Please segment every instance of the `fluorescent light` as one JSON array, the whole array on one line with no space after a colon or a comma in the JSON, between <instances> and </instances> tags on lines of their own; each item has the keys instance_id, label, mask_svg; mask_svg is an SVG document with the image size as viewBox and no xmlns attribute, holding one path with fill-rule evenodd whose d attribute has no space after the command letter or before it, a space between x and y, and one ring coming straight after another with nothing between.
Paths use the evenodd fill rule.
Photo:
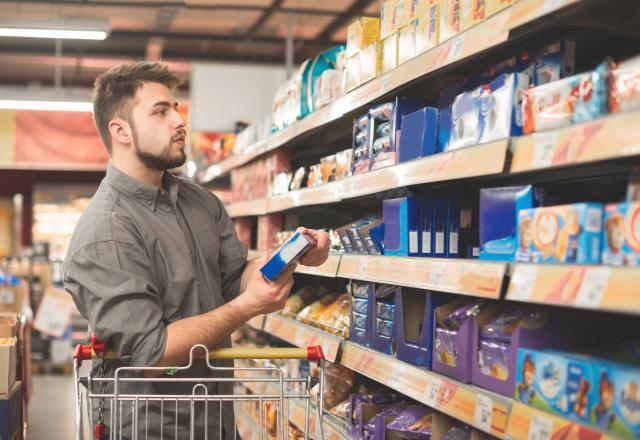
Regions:
<instances>
[{"instance_id":1,"label":"fluorescent light","mask_svg":"<svg viewBox=\"0 0 640 440\"><path fill-rule=\"evenodd\" d=\"M38 38L67 39L96 40L104 40L107 36L107 32L101 31L77 30L66 30L26 28L0 28L0 37L15 37Z\"/></svg>"},{"instance_id":2,"label":"fluorescent light","mask_svg":"<svg viewBox=\"0 0 640 440\"><path fill-rule=\"evenodd\" d=\"M0 109L29 110L63 111L92 112L93 107L91 102L73 101L53 101L31 100L0 100Z\"/></svg>"}]
</instances>

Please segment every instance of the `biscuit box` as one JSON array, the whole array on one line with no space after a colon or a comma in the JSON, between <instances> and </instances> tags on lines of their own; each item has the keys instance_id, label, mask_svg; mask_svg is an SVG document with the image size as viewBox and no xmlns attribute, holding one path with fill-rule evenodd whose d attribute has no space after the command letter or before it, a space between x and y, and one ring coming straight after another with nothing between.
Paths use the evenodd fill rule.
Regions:
<instances>
[{"instance_id":1,"label":"biscuit box","mask_svg":"<svg viewBox=\"0 0 640 440\"><path fill-rule=\"evenodd\" d=\"M290 265L297 261L310 249L316 245L315 241L312 237L296 232L269 260L265 265L260 268L260 271L269 282L273 281Z\"/></svg>"},{"instance_id":2,"label":"biscuit box","mask_svg":"<svg viewBox=\"0 0 640 440\"><path fill-rule=\"evenodd\" d=\"M602 264L618 266L636 266L640 264L640 203L627 203L607 204L604 208L604 214L602 244Z\"/></svg>"},{"instance_id":3,"label":"biscuit box","mask_svg":"<svg viewBox=\"0 0 640 440\"><path fill-rule=\"evenodd\" d=\"M594 384L593 368L590 360L572 356L561 352L547 352L520 348L517 359L514 395L515 400L545 411L556 413L568 418L584 423L589 423L589 409L592 405Z\"/></svg>"},{"instance_id":4,"label":"biscuit box","mask_svg":"<svg viewBox=\"0 0 640 440\"><path fill-rule=\"evenodd\" d=\"M602 205L598 203L580 203L576 204L552 206L520 210L518 216L516 261L523 262L575 263L588 264L600 264L600 242L602 227Z\"/></svg>"},{"instance_id":5,"label":"biscuit box","mask_svg":"<svg viewBox=\"0 0 640 440\"><path fill-rule=\"evenodd\" d=\"M602 430L630 439L636 439L640 437L640 369L629 365L601 361L593 365L595 383L593 389L593 399L590 414L590 422Z\"/></svg>"}]
</instances>

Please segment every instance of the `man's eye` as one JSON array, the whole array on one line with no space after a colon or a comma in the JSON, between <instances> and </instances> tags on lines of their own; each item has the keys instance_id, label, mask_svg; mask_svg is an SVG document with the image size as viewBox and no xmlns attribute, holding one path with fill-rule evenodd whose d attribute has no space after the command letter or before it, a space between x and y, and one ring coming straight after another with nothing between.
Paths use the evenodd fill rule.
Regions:
<instances>
[{"instance_id":1,"label":"man's eye","mask_svg":"<svg viewBox=\"0 0 640 440\"><path fill-rule=\"evenodd\" d=\"M163 116L165 116L167 114L167 110L165 109L163 109L158 111L155 113Z\"/></svg>"}]
</instances>

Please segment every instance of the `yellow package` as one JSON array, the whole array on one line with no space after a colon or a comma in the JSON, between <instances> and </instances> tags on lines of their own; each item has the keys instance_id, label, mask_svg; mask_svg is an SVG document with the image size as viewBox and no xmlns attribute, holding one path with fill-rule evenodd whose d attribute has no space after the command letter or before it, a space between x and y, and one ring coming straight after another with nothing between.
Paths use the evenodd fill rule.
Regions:
<instances>
[{"instance_id":1,"label":"yellow package","mask_svg":"<svg viewBox=\"0 0 640 440\"><path fill-rule=\"evenodd\" d=\"M380 40L382 40L389 36L396 28L396 18L397 6L398 0L388 0L381 4Z\"/></svg>"},{"instance_id":2,"label":"yellow package","mask_svg":"<svg viewBox=\"0 0 640 440\"><path fill-rule=\"evenodd\" d=\"M399 30L398 37L398 64L401 64L415 57L416 53L416 30L413 24L414 23L410 23Z\"/></svg>"},{"instance_id":3,"label":"yellow package","mask_svg":"<svg viewBox=\"0 0 640 440\"><path fill-rule=\"evenodd\" d=\"M292 295L288 298L282 311L283 314L294 315L300 312L303 308L317 300L318 296L318 292L312 289L308 288L303 288Z\"/></svg>"},{"instance_id":4,"label":"yellow package","mask_svg":"<svg viewBox=\"0 0 640 440\"><path fill-rule=\"evenodd\" d=\"M487 17L491 16L503 10L517 2L517 0L484 0L486 7Z\"/></svg>"},{"instance_id":5,"label":"yellow package","mask_svg":"<svg viewBox=\"0 0 640 440\"><path fill-rule=\"evenodd\" d=\"M398 31L407 24L409 23L409 12L407 9L412 7L406 3L412 3L411 1L403 0L397 0L396 7L396 13L394 27L394 31Z\"/></svg>"},{"instance_id":6,"label":"yellow package","mask_svg":"<svg viewBox=\"0 0 640 440\"><path fill-rule=\"evenodd\" d=\"M461 3L462 9L462 30L466 30L472 26L483 21L488 17L486 5L486 0L466 0Z\"/></svg>"},{"instance_id":7,"label":"yellow package","mask_svg":"<svg viewBox=\"0 0 640 440\"><path fill-rule=\"evenodd\" d=\"M338 297L338 293L330 293L319 299L303 309L297 316L298 320L309 323L316 322L318 318Z\"/></svg>"},{"instance_id":8,"label":"yellow package","mask_svg":"<svg viewBox=\"0 0 640 440\"><path fill-rule=\"evenodd\" d=\"M385 73L397 67L398 63L398 48L399 36L397 32L394 32L382 41L382 73Z\"/></svg>"},{"instance_id":9,"label":"yellow package","mask_svg":"<svg viewBox=\"0 0 640 440\"><path fill-rule=\"evenodd\" d=\"M378 42L364 48L359 54L360 62L360 84L363 84L379 76L382 69L382 45Z\"/></svg>"},{"instance_id":10,"label":"yellow package","mask_svg":"<svg viewBox=\"0 0 640 440\"><path fill-rule=\"evenodd\" d=\"M441 0L440 17L440 42L443 42L461 32L462 28L462 12L464 0Z\"/></svg>"},{"instance_id":11,"label":"yellow package","mask_svg":"<svg viewBox=\"0 0 640 440\"><path fill-rule=\"evenodd\" d=\"M365 47L378 41L380 34L380 19L372 17L360 17L349 25L347 29L346 57L351 57L357 54Z\"/></svg>"},{"instance_id":12,"label":"yellow package","mask_svg":"<svg viewBox=\"0 0 640 440\"><path fill-rule=\"evenodd\" d=\"M420 10L418 18L413 22L415 29L415 38L416 54L419 54L438 45L440 41L440 14L441 4L440 0L427 0L424 2L425 8Z\"/></svg>"},{"instance_id":13,"label":"yellow package","mask_svg":"<svg viewBox=\"0 0 640 440\"><path fill-rule=\"evenodd\" d=\"M350 303L349 294L345 293L338 298L317 317L316 324L328 331L336 334L341 335L349 328L349 309Z\"/></svg>"}]
</instances>

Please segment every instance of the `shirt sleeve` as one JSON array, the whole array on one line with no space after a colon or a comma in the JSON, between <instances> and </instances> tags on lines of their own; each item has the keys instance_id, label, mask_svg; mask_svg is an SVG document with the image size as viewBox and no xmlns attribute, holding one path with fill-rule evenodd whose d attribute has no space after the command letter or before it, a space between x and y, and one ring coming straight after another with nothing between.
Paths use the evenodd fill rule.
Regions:
<instances>
[{"instance_id":1,"label":"shirt sleeve","mask_svg":"<svg viewBox=\"0 0 640 440\"><path fill-rule=\"evenodd\" d=\"M89 322L96 337L109 343L123 361L130 357L129 365L139 367L156 365L163 355L166 343L166 325L163 320L161 298L157 287L152 284L153 276L150 259L138 245L112 240L88 244L79 250L67 262L64 273L64 287L73 297L80 312Z\"/></svg>"},{"instance_id":2,"label":"shirt sleeve","mask_svg":"<svg viewBox=\"0 0 640 440\"><path fill-rule=\"evenodd\" d=\"M216 228L218 232L219 236L220 249L219 254L219 264L221 276L222 293L225 300L229 301L235 297L240 293L240 286L242 274L246 266L247 260L247 247L238 239L234 224L220 200L216 197L212 195L216 203L218 212Z\"/></svg>"}]
</instances>

